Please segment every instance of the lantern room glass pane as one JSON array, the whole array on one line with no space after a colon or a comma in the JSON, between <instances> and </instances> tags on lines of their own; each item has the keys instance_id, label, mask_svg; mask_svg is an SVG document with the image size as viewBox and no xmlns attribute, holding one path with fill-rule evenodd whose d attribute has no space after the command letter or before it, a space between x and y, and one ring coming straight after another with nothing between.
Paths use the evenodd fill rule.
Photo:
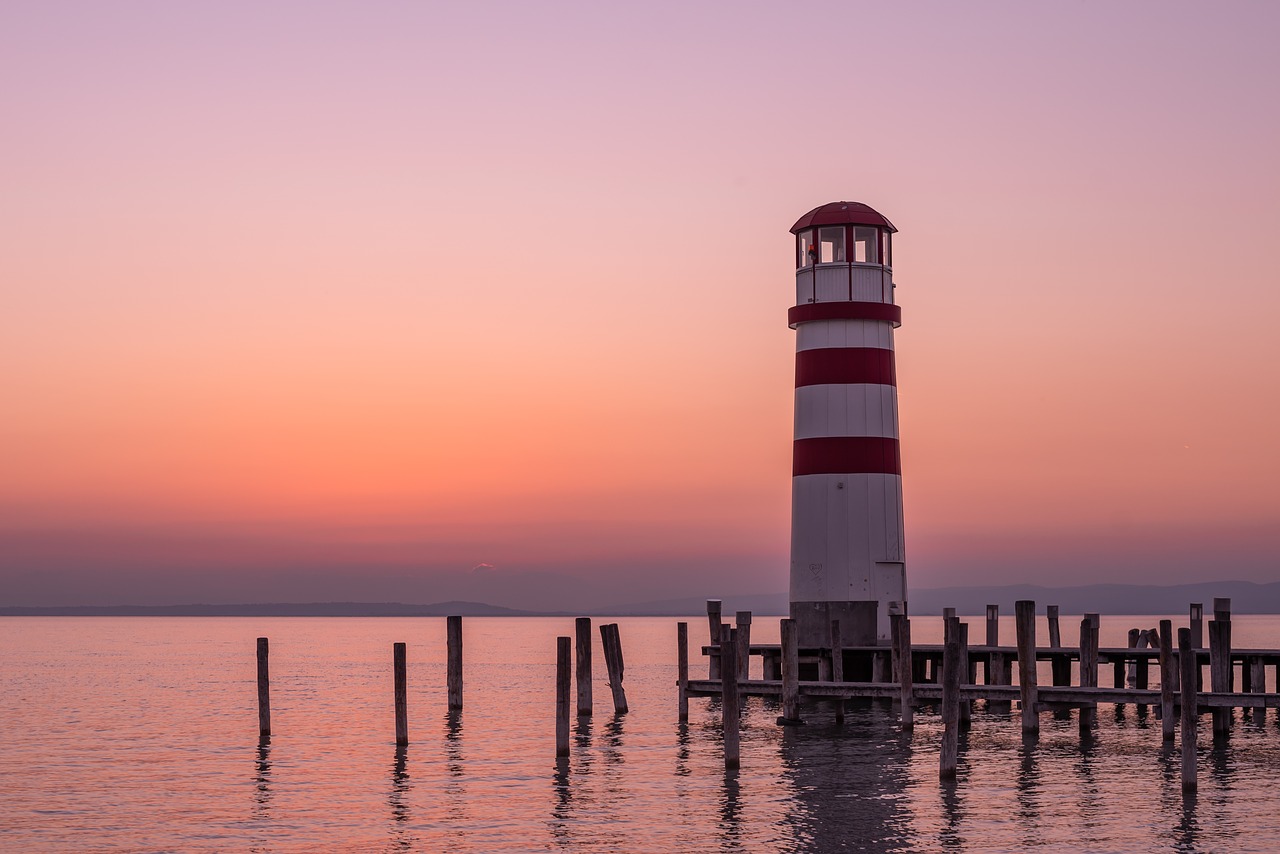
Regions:
<instances>
[{"instance_id":1,"label":"lantern room glass pane","mask_svg":"<svg viewBox=\"0 0 1280 854\"><path fill-rule=\"evenodd\" d=\"M879 263L878 231L875 227L854 226L853 231L853 245L852 260L857 263L875 264Z\"/></svg>"},{"instance_id":2,"label":"lantern room glass pane","mask_svg":"<svg viewBox=\"0 0 1280 854\"><path fill-rule=\"evenodd\" d=\"M819 249L819 263L827 263L844 262L846 258L845 249L845 228L841 226L820 228L818 245Z\"/></svg>"},{"instance_id":3,"label":"lantern room glass pane","mask_svg":"<svg viewBox=\"0 0 1280 854\"><path fill-rule=\"evenodd\" d=\"M813 232L810 230L799 233L797 241L797 253L798 257L797 264L798 268L808 267L813 263L816 256L816 252L813 242Z\"/></svg>"}]
</instances>

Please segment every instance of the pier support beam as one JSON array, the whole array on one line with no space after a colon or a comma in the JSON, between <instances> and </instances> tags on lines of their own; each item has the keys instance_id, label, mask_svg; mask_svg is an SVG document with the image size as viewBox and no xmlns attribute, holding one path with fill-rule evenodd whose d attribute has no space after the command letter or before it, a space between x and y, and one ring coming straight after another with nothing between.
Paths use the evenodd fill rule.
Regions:
<instances>
[{"instance_id":1,"label":"pier support beam","mask_svg":"<svg viewBox=\"0 0 1280 854\"><path fill-rule=\"evenodd\" d=\"M1020 600L1015 603L1015 613L1018 654L1022 730L1025 735L1037 735L1039 730L1036 646L1035 601Z\"/></svg>"}]
</instances>

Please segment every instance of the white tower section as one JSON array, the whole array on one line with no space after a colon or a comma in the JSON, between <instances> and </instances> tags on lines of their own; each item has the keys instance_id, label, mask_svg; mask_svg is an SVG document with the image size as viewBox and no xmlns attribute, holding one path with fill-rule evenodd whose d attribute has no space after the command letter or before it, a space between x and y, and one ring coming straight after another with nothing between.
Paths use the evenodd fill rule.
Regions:
<instances>
[{"instance_id":1,"label":"white tower section","mask_svg":"<svg viewBox=\"0 0 1280 854\"><path fill-rule=\"evenodd\" d=\"M895 304L891 267L891 235L897 230L884 216L860 202L833 202L810 211L795 224L797 300L789 315L789 325L797 331L790 606L802 646L828 646L831 620L839 619L845 645L870 645L888 640L890 609L906 609L903 514L893 330L900 325L901 311Z\"/></svg>"}]
</instances>

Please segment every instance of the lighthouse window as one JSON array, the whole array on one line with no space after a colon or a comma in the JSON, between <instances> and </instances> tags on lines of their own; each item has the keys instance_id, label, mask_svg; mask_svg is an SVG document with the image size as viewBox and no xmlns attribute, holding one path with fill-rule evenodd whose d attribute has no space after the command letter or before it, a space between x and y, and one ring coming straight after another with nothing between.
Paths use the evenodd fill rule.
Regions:
<instances>
[{"instance_id":1,"label":"lighthouse window","mask_svg":"<svg viewBox=\"0 0 1280 854\"><path fill-rule=\"evenodd\" d=\"M856 263L863 263L874 264L879 263L878 242L878 230L873 227L853 227L853 247L852 260Z\"/></svg>"},{"instance_id":2,"label":"lighthouse window","mask_svg":"<svg viewBox=\"0 0 1280 854\"><path fill-rule=\"evenodd\" d=\"M798 256L797 267L802 268L810 266L814 261L816 251L813 242L813 232L811 230L802 232L798 235L797 246L797 252Z\"/></svg>"},{"instance_id":3,"label":"lighthouse window","mask_svg":"<svg viewBox=\"0 0 1280 854\"><path fill-rule=\"evenodd\" d=\"M819 228L819 263L845 262L846 258L845 251L845 230L843 227Z\"/></svg>"}]
</instances>

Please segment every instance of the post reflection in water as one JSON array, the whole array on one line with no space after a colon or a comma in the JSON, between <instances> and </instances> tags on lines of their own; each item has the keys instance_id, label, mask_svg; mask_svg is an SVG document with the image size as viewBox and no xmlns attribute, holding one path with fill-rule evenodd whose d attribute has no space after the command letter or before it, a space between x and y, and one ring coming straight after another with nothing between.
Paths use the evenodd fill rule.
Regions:
<instances>
[{"instance_id":1,"label":"post reflection in water","mask_svg":"<svg viewBox=\"0 0 1280 854\"><path fill-rule=\"evenodd\" d=\"M443 788L445 810L442 814L463 823L470 819L469 801L465 783L465 758L462 747L462 710L451 710L446 713L444 720L445 724L444 743L447 774Z\"/></svg>"},{"instance_id":2,"label":"post reflection in water","mask_svg":"<svg viewBox=\"0 0 1280 854\"><path fill-rule=\"evenodd\" d=\"M721 795L719 828L723 851L741 850L743 842L742 837L739 768L725 769Z\"/></svg>"},{"instance_id":3,"label":"post reflection in water","mask_svg":"<svg viewBox=\"0 0 1280 854\"><path fill-rule=\"evenodd\" d=\"M574 841L568 827L573 811L573 794L570 787L570 757L556 757L553 778L553 805L551 813L550 830L553 842L559 847L572 850Z\"/></svg>"},{"instance_id":4,"label":"post reflection in water","mask_svg":"<svg viewBox=\"0 0 1280 854\"><path fill-rule=\"evenodd\" d=\"M942 804L944 822L939 834L940 845L945 848L965 848L965 842L960 830L965 819L964 799L961 795L962 787L967 786L968 770L966 758L969 748L969 731L961 728L958 741L958 751L957 774L954 779L940 781L940 793Z\"/></svg>"},{"instance_id":5,"label":"post reflection in water","mask_svg":"<svg viewBox=\"0 0 1280 854\"><path fill-rule=\"evenodd\" d=\"M410 776L407 770L407 745L397 745L391 767L391 786L388 798L391 822L391 845L393 849L408 850L412 848L415 840L411 834L409 824L410 816L406 796L412 787L410 783Z\"/></svg>"},{"instance_id":6,"label":"post reflection in water","mask_svg":"<svg viewBox=\"0 0 1280 854\"><path fill-rule=\"evenodd\" d=\"M832 850L901 851L912 834L912 814L906 805L906 793L911 782L906 769L910 768L911 742L902 738L896 722L880 705L850 703L843 728L835 726L831 717L811 717L806 726L786 727L781 735L782 780L787 784L790 807L785 823L793 836L784 847L788 850L819 852Z\"/></svg>"},{"instance_id":7,"label":"post reflection in water","mask_svg":"<svg viewBox=\"0 0 1280 854\"><path fill-rule=\"evenodd\" d=\"M257 820L270 819L270 806L272 797L271 784L271 738L268 734L260 737L257 745L255 765L255 788L253 818Z\"/></svg>"},{"instance_id":8,"label":"post reflection in water","mask_svg":"<svg viewBox=\"0 0 1280 854\"><path fill-rule=\"evenodd\" d=\"M1019 751L1020 763L1016 786L1017 814L1019 823L1024 831L1025 845L1029 848L1035 847L1042 837L1040 796L1042 783L1038 758L1038 740L1024 736L1023 743Z\"/></svg>"}]
</instances>

